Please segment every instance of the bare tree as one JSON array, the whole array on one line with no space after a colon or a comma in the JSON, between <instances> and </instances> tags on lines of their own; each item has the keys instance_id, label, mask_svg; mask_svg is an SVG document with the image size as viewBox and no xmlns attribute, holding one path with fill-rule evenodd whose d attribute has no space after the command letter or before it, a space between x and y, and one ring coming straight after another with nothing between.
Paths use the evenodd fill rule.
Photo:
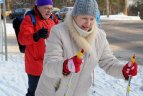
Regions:
<instances>
[{"instance_id":1,"label":"bare tree","mask_svg":"<svg viewBox=\"0 0 143 96\"><path fill-rule=\"evenodd\" d=\"M107 17L109 17L110 13L110 8L109 5L110 7L109 3L110 4L109 0L106 0L106 9Z\"/></svg>"},{"instance_id":2,"label":"bare tree","mask_svg":"<svg viewBox=\"0 0 143 96\"><path fill-rule=\"evenodd\" d=\"M124 14L127 15L129 14L127 14L128 6L128 0L125 0L125 7Z\"/></svg>"}]
</instances>

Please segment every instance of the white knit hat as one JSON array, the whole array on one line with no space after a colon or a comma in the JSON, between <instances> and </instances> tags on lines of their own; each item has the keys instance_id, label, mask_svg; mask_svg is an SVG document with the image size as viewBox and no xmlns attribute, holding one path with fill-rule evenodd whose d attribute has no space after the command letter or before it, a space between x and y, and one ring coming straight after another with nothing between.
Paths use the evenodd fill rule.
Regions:
<instances>
[{"instance_id":1,"label":"white knit hat","mask_svg":"<svg viewBox=\"0 0 143 96\"><path fill-rule=\"evenodd\" d=\"M75 4L74 5L73 11L72 12L72 16L85 15L90 15L96 17L97 11L98 13L98 5L96 0L76 0Z\"/></svg>"}]
</instances>

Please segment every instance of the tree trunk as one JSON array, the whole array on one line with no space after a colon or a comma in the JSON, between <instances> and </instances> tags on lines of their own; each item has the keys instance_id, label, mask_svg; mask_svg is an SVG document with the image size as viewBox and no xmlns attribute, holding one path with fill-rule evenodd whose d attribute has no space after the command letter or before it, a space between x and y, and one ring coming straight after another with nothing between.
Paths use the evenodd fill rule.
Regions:
<instances>
[{"instance_id":1,"label":"tree trunk","mask_svg":"<svg viewBox=\"0 0 143 96\"><path fill-rule=\"evenodd\" d=\"M110 14L110 10L109 5L110 4L109 0L106 0L106 13L108 18Z\"/></svg>"},{"instance_id":2,"label":"tree trunk","mask_svg":"<svg viewBox=\"0 0 143 96\"><path fill-rule=\"evenodd\" d=\"M8 12L10 9L10 0L6 0L6 8Z\"/></svg>"},{"instance_id":3,"label":"tree trunk","mask_svg":"<svg viewBox=\"0 0 143 96\"><path fill-rule=\"evenodd\" d=\"M128 0L125 0L125 7L124 14L127 15L129 14L127 14L128 6Z\"/></svg>"}]
</instances>

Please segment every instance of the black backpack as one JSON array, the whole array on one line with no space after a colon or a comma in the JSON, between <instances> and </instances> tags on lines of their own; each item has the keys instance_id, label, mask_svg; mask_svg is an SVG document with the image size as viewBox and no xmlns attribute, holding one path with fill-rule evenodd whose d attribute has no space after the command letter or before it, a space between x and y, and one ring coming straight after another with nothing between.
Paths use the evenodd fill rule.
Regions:
<instances>
[{"instance_id":1,"label":"black backpack","mask_svg":"<svg viewBox=\"0 0 143 96\"><path fill-rule=\"evenodd\" d=\"M17 40L20 52L22 53L26 52L25 51L26 46L25 45L21 45L18 41L18 35L20 30L20 26L22 21L24 17L25 16L19 16L15 18L12 23L13 24L13 28L14 28ZM34 15L35 15L34 10L30 10L32 11L28 11L25 15L29 15L31 19L32 24L35 26L36 25L36 21Z\"/></svg>"}]
</instances>

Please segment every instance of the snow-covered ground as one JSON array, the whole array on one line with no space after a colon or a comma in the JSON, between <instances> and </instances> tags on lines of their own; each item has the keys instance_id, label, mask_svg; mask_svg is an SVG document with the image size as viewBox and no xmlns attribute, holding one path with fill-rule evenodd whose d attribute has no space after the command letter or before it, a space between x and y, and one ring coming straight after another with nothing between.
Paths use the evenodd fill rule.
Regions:
<instances>
[{"instance_id":1,"label":"snow-covered ground","mask_svg":"<svg viewBox=\"0 0 143 96\"><path fill-rule=\"evenodd\" d=\"M107 15L103 15L101 16L101 20L140 20L139 16L129 16L122 14L124 13L120 13L117 15L110 15L107 19Z\"/></svg>"},{"instance_id":2,"label":"snow-covered ground","mask_svg":"<svg viewBox=\"0 0 143 96\"><path fill-rule=\"evenodd\" d=\"M12 54L12 53L8 55L8 61L5 61L1 59L2 56L0 55L0 96L25 96L25 95L27 88L27 77L24 70L24 58L22 54ZM101 69L97 66L95 69L95 86L93 87L91 87L91 96L126 96L126 92L128 83L127 81L121 79L117 79L108 75ZM143 67L139 65L139 69L138 74L136 77L132 78L130 96L143 96L143 89L142 91L143 83ZM139 17L135 16L126 16L122 14L118 15L114 15L110 16L110 21L111 20L139 20ZM7 24L7 34L10 35L14 35L14 31L11 24ZM108 18L105 16L101 16L101 19L107 20ZM125 63L127 61L122 61L122 63Z\"/></svg>"}]
</instances>

